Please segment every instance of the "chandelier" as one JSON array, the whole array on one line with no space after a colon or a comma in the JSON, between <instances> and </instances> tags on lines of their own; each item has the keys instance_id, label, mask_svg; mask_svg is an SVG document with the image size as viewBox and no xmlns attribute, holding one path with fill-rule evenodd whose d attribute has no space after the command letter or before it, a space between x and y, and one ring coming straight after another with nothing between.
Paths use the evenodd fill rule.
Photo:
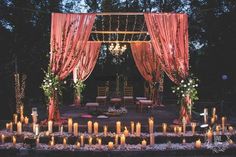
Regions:
<instances>
[{"instance_id":1,"label":"chandelier","mask_svg":"<svg viewBox=\"0 0 236 157\"><path fill-rule=\"evenodd\" d=\"M110 44L108 50L109 48L109 50L113 56L117 57L121 55L126 51L127 47L126 45L122 45L122 47L117 41L116 43L112 43Z\"/></svg>"}]
</instances>

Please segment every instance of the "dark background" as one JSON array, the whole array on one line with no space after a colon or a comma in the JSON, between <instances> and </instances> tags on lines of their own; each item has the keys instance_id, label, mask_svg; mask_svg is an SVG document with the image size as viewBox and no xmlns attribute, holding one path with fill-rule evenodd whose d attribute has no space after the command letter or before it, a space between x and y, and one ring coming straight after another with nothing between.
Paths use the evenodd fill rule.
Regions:
<instances>
[{"instance_id":1,"label":"dark background","mask_svg":"<svg viewBox=\"0 0 236 157\"><path fill-rule=\"evenodd\" d=\"M50 21L52 12L82 12L86 10L90 12L176 12L187 13L189 17L189 44L191 72L195 74L200 80L199 95L201 101L211 101L219 103L223 100L231 103L230 110L234 109L236 91L236 64L235 60L236 46L236 1L232 0L185 0L158 0L154 1L148 0L126 0L122 1L106 0L85 0L85 2L68 0L60 1L62 0L26 0L22 1L18 0L1 0L0 3L0 108L0 119L4 119L8 118L15 112L14 77L16 59L19 73L23 73L27 75L26 88L26 96L24 100L26 106L41 105L42 109L46 107L42 91L40 88L44 75L43 70L47 69L49 59ZM85 82L87 86L83 94L85 101L94 100L96 95L96 86L103 83L108 80L115 81L115 74L118 73L128 76L128 80L134 87L135 91L135 95L143 95L143 80L136 68L131 54L128 49L124 57L126 61L120 64L113 64L112 57L108 52L105 58L101 56L92 74ZM63 104L67 105L73 103L73 91L70 85L71 77L69 75L63 98ZM165 87L164 100L175 98L171 91L171 86L173 85L167 77L165 77ZM228 75L228 80L222 80L222 75Z\"/></svg>"}]
</instances>

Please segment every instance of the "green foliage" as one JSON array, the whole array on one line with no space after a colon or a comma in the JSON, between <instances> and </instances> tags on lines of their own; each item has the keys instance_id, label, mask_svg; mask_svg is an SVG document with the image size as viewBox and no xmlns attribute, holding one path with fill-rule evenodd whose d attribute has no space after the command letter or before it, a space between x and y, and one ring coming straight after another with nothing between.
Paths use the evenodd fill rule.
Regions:
<instances>
[{"instance_id":1,"label":"green foliage","mask_svg":"<svg viewBox=\"0 0 236 157\"><path fill-rule=\"evenodd\" d=\"M86 86L82 81L79 80L75 83L73 83L73 86L75 90L75 94L78 95L80 95L83 90L84 90Z\"/></svg>"}]
</instances>

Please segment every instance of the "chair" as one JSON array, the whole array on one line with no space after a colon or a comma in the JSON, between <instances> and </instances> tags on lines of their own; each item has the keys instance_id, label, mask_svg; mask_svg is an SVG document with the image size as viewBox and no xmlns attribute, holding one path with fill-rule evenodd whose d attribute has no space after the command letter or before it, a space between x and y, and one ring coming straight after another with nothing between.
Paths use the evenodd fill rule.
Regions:
<instances>
[{"instance_id":1,"label":"chair","mask_svg":"<svg viewBox=\"0 0 236 157\"><path fill-rule=\"evenodd\" d=\"M96 101L97 103L101 103L105 105L106 105L107 97L108 87L104 86L98 86L97 89L97 94Z\"/></svg>"},{"instance_id":2,"label":"chair","mask_svg":"<svg viewBox=\"0 0 236 157\"><path fill-rule=\"evenodd\" d=\"M123 99L124 105L128 102L131 104L135 103L134 102L133 98L134 100L133 95L133 87L131 87L125 86L124 89L124 94Z\"/></svg>"}]
</instances>

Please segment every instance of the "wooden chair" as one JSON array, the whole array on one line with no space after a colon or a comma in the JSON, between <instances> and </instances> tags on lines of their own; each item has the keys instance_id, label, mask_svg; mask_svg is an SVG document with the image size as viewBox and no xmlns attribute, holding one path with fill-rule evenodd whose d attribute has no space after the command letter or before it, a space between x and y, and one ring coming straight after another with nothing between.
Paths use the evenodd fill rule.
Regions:
<instances>
[{"instance_id":1,"label":"wooden chair","mask_svg":"<svg viewBox=\"0 0 236 157\"><path fill-rule=\"evenodd\" d=\"M107 97L108 87L104 86L98 86L97 89L97 93L96 102L100 104L100 103L106 105Z\"/></svg>"},{"instance_id":2,"label":"wooden chair","mask_svg":"<svg viewBox=\"0 0 236 157\"><path fill-rule=\"evenodd\" d=\"M134 102L133 91L133 87L131 87L125 86L124 89L124 94L123 99L124 105L127 103L133 104Z\"/></svg>"}]
</instances>

